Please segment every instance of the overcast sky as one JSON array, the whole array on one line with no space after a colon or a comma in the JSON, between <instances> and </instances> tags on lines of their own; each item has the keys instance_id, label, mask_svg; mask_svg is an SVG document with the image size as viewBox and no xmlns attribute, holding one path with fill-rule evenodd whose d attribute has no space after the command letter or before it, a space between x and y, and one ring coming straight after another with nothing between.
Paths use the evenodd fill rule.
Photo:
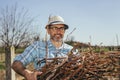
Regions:
<instances>
[{"instance_id":1,"label":"overcast sky","mask_svg":"<svg viewBox=\"0 0 120 80\"><path fill-rule=\"evenodd\" d=\"M74 36L74 40L86 43L90 42L90 40L93 45L97 44L98 46L102 41L103 45L117 45L117 40L116 36L118 36L118 41L120 45L120 0L0 0L0 8L5 8L3 7L14 5L16 2L19 8L25 7L24 8L28 10L29 10L30 15L35 16L36 20L35 24L36 24L35 28L33 29L37 32L41 32L41 35L44 36L45 34L45 30L44 28L47 23L49 14L54 15L59 15L63 17L65 21L69 26L69 28L66 33L66 35L70 33L75 27L77 29L69 36ZM65 37L66 39L66 36Z\"/></svg>"}]
</instances>

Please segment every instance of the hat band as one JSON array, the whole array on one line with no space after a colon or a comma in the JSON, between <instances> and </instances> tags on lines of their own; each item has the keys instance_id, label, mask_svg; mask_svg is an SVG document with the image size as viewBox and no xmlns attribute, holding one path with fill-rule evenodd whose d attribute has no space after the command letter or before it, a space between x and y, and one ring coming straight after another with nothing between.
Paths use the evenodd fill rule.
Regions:
<instances>
[{"instance_id":1,"label":"hat band","mask_svg":"<svg viewBox=\"0 0 120 80\"><path fill-rule=\"evenodd\" d=\"M62 21L54 21L54 22L49 23L52 24L57 23ZM63 23L64 22L62 22L62 23Z\"/></svg>"}]
</instances>

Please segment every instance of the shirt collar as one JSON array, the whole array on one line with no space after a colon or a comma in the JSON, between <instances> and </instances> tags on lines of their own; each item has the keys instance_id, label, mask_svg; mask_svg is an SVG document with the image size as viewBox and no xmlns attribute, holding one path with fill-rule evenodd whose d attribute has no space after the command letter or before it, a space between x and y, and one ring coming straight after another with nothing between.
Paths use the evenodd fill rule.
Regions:
<instances>
[{"instance_id":1,"label":"shirt collar","mask_svg":"<svg viewBox=\"0 0 120 80\"><path fill-rule=\"evenodd\" d=\"M62 45L58 48L57 48L52 44L51 40L48 40L47 45L48 43L48 47L53 47L57 49L63 49L64 48L64 44L66 43L62 42Z\"/></svg>"}]
</instances>

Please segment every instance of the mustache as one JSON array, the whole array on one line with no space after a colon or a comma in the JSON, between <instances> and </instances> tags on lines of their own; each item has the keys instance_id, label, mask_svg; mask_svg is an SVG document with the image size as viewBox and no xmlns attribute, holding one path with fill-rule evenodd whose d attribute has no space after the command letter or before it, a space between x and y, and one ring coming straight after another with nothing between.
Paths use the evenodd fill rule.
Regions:
<instances>
[{"instance_id":1,"label":"mustache","mask_svg":"<svg viewBox=\"0 0 120 80\"><path fill-rule=\"evenodd\" d=\"M58 35L62 37L62 34L54 34L54 36L57 36Z\"/></svg>"}]
</instances>

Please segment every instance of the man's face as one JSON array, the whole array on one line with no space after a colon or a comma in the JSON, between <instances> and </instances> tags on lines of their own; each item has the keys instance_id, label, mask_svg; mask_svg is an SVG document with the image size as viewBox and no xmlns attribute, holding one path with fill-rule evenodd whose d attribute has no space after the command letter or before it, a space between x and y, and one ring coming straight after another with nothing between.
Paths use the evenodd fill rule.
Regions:
<instances>
[{"instance_id":1,"label":"man's face","mask_svg":"<svg viewBox=\"0 0 120 80\"><path fill-rule=\"evenodd\" d=\"M65 31L65 27L64 24L56 24L49 26L49 28L47 29L49 36L50 34L50 40L51 38L54 42L55 41L59 42L63 40L64 35Z\"/></svg>"}]
</instances>

